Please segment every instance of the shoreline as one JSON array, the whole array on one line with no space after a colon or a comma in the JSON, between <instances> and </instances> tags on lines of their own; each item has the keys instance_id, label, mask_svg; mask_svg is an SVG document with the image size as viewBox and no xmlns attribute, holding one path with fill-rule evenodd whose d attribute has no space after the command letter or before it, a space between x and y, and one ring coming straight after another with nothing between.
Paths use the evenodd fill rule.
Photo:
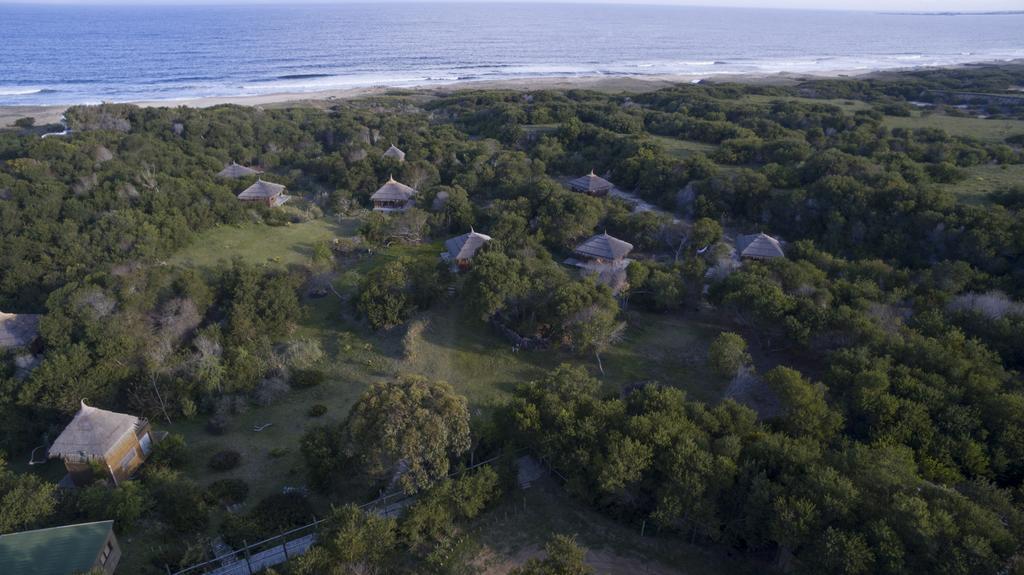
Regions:
<instances>
[{"instance_id":1,"label":"shoreline","mask_svg":"<svg viewBox=\"0 0 1024 575\"><path fill-rule=\"evenodd\" d=\"M952 69L988 65L1004 65L1021 64L1024 60L992 61L934 67L911 67L896 69L825 70L812 73L794 72L642 75L558 76L484 80L471 80L404 86L374 86L343 88L305 92L285 92L254 95L228 96L118 102L143 107L186 107L203 108L229 104L245 106L266 106L279 107L324 105L333 102L383 95L392 92L402 92L437 95L464 90L517 90L521 91L581 89L612 93L631 92L647 92L682 84L694 83L699 81L777 86L787 86L810 80L847 77L858 77L930 69ZM37 125L58 124L66 108L81 104L56 105L0 105L0 127L11 127L16 120L25 117L34 117Z\"/></svg>"}]
</instances>

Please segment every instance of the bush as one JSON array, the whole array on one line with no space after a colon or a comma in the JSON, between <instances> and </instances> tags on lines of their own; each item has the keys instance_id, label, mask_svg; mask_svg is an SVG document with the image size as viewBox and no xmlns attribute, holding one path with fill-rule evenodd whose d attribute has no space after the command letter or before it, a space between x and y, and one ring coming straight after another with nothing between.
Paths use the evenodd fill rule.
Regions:
<instances>
[{"instance_id":1,"label":"bush","mask_svg":"<svg viewBox=\"0 0 1024 575\"><path fill-rule=\"evenodd\" d=\"M18 119L14 122L14 126L19 128L26 129L30 128L34 126L36 121L34 117L23 117Z\"/></svg>"},{"instance_id":2,"label":"bush","mask_svg":"<svg viewBox=\"0 0 1024 575\"><path fill-rule=\"evenodd\" d=\"M208 492L212 498L226 505L230 505L243 502L247 497L250 489L248 485L244 480L235 478L219 479L208 486Z\"/></svg>"},{"instance_id":3,"label":"bush","mask_svg":"<svg viewBox=\"0 0 1024 575\"><path fill-rule=\"evenodd\" d=\"M207 432L213 435L223 435L227 430L229 419L227 415L222 413L218 413L209 419L205 428Z\"/></svg>"},{"instance_id":4,"label":"bush","mask_svg":"<svg viewBox=\"0 0 1024 575\"><path fill-rule=\"evenodd\" d=\"M309 408L308 413L308 417L320 417L324 415L328 410L326 406L322 404L315 404Z\"/></svg>"},{"instance_id":5,"label":"bush","mask_svg":"<svg viewBox=\"0 0 1024 575\"><path fill-rule=\"evenodd\" d=\"M313 509L307 497L296 492L273 494L261 500L253 511L253 515L263 529L268 532L278 532L308 524L313 520Z\"/></svg>"},{"instance_id":6,"label":"bush","mask_svg":"<svg viewBox=\"0 0 1024 575\"><path fill-rule=\"evenodd\" d=\"M299 389L307 388L317 386L324 382L325 376L322 371L315 369L295 369L292 373L291 384L294 388Z\"/></svg>"},{"instance_id":7,"label":"bush","mask_svg":"<svg viewBox=\"0 0 1024 575\"><path fill-rule=\"evenodd\" d=\"M211 470L218 471L226 471L236 468L240 462L241 456L237 451L231 450L224 450L214 454L208 462L208 466Z\"/></svg>"},{"instance_id":8,"label":"bush","mask_svg":"<svg viewBox=\"0 0 1024 575\"><path fill-rule=\"evenodd\" d=\"M183 466L188 460L187 445L182 435L178 434L170 434L161 441L155 445L153 452L148 461L148 465L159 465L174 468Z\"/></svg>"},{"instance_id":9,"label":"bush","mask_svg":"<svg viewBox=\"0 0 1024 575\"><path fill-rule=\"evenodd\" d=\"M264 406L268 406L274 403L286 395L290 389L289 385L283 378L277 377L270 377L260 381L253 393L253 399L257 405Z\"/></svg>"},{"instance_id":10,"label":"bush","mask_svg":"<svg viewBox=\"0 0 1024 575\"><path fill-rule=\"evenodd\" d=\"M262 527L257 519L251 515L245 514L228 514L221 525L220 532L227 544L235 548L240 548L247 544L255 543L265 538L266 531Z\"/></svg>"}]
</instances>

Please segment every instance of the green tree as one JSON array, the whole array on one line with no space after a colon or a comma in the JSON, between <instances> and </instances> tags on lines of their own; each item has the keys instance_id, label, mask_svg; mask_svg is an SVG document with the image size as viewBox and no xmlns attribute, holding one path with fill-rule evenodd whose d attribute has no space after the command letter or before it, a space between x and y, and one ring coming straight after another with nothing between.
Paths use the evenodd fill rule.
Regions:
<instances>
[{"instance_id":1,"label":"green tree","mask_svg":"<svg viewBox=\"0 0 1024 575\"><path fill-rule=\"evenodd\" d=\"M53 515L56 505L56 485L42 480L37 476L30 474L18 474L8 468L4 457L0 453L0 534L14 532L41 525Z\"/></svg>"},{"instance_id":2,"label":"green tree","mask_svg":"<svg viewBox=\"0 0 1024 575\"><path fill-rule=\"evenodd\" d=\"M730 378L734 377L740 368L750 363L752 359L747 350L747 345L744 339L738 334L731 332L721 332L710 345L708 352L708 364L716 373L723 377Z\"/></svg>"},{"instance_id":3,"label":"green tree","mask_svg":"<svg viewBox=\"0 0 1024 575\"><path fill-rule=\"evenodd\" d=\"M786 414L779 421L782 428L795 436L808 436L820 441L828 441L840 430L844 417L829 406L825 398L826 388L821 384L814 384L805 379L798 371L783 366L779 366L766 373L763 380L777 393L786 409Z\"/></svg>"},{"instance_id":4,"label":"green tree","mask_svg":"<svg viewBox=\"0 0 1024 575\"><path fill-rule=\"evenodd\" d=\"M377 480L396 477L403 490L410 494L425 488L449 473L451 458L466 452L470 445L468 405L465 398L455 393L449 383L432 381L420 376L403 375L392 381L376 383L359 398L344 425L344 449L346 454L354 459L366 474Z\"/></svg>"}]
</instances>

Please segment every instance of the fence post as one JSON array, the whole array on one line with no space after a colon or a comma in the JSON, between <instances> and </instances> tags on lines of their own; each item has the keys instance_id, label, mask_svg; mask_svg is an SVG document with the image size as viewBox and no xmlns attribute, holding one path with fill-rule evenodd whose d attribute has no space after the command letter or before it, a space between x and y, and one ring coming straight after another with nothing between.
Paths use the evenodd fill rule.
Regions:
<instances>
[{"instance_id":1,"label":"fence post","mask_svg":"<svg viewBox=\"0 0 1024 575\"><path fill-rule=\"evenodd\" d=\"M282 543L282 547L284 555L286 561L290 560L289 559L287 548L287 539L286 541L283 531L280 536Z\"/></svg>"},{"instance_id":2,"label":"fence post","mask_svg":"<svg viewBox=\"0 0 1024 575\"><path fill-rule=\"evenodd\" d=\"M645 533L646 524L646 520L643 520L641 532L641 537L643 537Z\"/></svg>"},{"instance_id":3,"label":"fence post","mask_svg":"<svg viewBox=\"0 0 1024 575\"><path fill-rule=\"evenodd\" d=\"M250 561L250 556L249 547L247 541L243 540L243 548L247 569L248 575L252 575L252 569Z\"/></svg>"}]
</instances>

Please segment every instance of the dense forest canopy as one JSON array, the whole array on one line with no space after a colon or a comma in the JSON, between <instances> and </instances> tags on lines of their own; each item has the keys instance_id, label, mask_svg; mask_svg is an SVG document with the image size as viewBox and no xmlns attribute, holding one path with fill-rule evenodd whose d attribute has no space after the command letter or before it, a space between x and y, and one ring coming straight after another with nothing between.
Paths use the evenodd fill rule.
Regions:
<instances>
[{"instance_id":1,"label":"dense forest canopy","mask_svg":"<svg viewBox=\"0 0 1024 575\"><path fill-rule=\"evenodd\" d=\"M160 421L201 420L216 435L243 404L267 405L290 391L321 385L325 356L354 347L344 340L324 344L301 335L311 288L345 300L345 316L370 333L409 327L453 293L473 320L574 360L520 386L498 407L479 414L449 384L410 373L372 385L342 422L311 428L299 443L312 488L339 502L354 484L422 493L400 522L335 508L323 543L290 569L311 574L329 564L400 571L444 553L458 522L470 521L508 489L490 469L447 479L471 455L526 448L553 463L571 494L616 520L648 522L682 542L728 548L782 569L811 573L1024 573L1024 380L1024 183L990 189L981 202L964 202L955 190L976 168L1013 171L1024 165L1024 131L998 139L890 124L891 118L971 118L981 123L1024 119L1024 103L984 98L1024 84L1024 66L1003 66L810 81L787 87L702 83L631 95L578 91L460 91L427 95L401 92L319 108L141 108L120 104L68 109L70 136L41 138L31 126L0 133L0 310L44 315L33 348L8 350L0 370L0 436L9 461L56 435L83 398ZM179 470L189 451L172 436L138 480L113 490L93 486L55 506L49 485L30 473L0 471L0 531L116 514L121 530L149 517L175 532L204 533L210 506L244 497L248 487L227 482L202 487ZM771 406L727 399L711 404L690 399L675 381L641 382L613 393L603 384L601 358L631 330L630 309L680 315L705 313L736 328L708 344L714 373L764 388ZM227 225L295 226L343 216L360 220L359 238L317 244L304 265L253 265L225 253L222 267L198 270L167 261L205 231ZM583 239L605 231L633 244L633 260L618 283L582 276L561 263ZM308 503L292 498L228 518L221 530L234 543L304 522ZM472 226L493 236L464 274L417 255L388 256L396 246L418 246L467 232ZM215 174L231 161L258 167L298 198L283 210L242 204L233 197L256 179L222 180ZM366 213L370 195L391 176L419 190L413 210L390 216ZM786 258L740 263L732 257L736 236L756 231L785 239ZM626 196L593 197L567 190L565 181L591 171L607 176ZM523 573L559 572L558 561L579 563L574 542L552 540L548 562L534 560ZM37 493L22 514L8 505L26 491ZM403 163L381 155L394 142L407 154ZM272 518L275 504L294 511L294 520ZM160 561L187 564L191 550Z\"/></svg>"}]
</instances>

